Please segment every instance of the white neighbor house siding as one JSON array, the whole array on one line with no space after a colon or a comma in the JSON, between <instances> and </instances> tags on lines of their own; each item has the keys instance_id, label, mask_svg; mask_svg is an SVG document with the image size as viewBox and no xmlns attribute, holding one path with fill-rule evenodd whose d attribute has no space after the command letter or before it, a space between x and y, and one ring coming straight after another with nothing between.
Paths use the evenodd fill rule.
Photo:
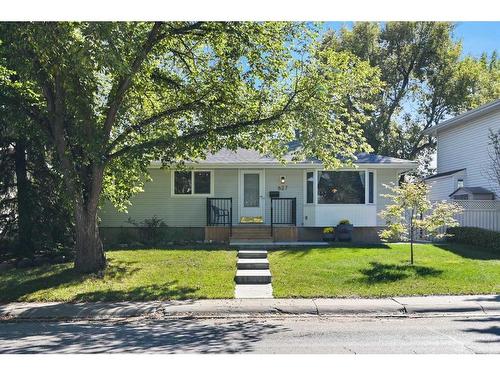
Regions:
<instances>
[{"instance_id":1,"label":"white neighbor house siding","mask_svg":"<svg viewBox=\"0 0 500 375\"><path fill-rule=\"evenodd\" d=\"M466 168L466 172L464 176L464 186L473 187L482 187L496 192L497 196L500 196L500 188L488 177L489 163L489 151L488 140L489 129L496 131L500 130L500 111L497 110L471 121L442 130L437 132L437 173L441 173L459 169ZM452 193L456 185L449 189L448 194Z\"/></svg>"}]
</instances>

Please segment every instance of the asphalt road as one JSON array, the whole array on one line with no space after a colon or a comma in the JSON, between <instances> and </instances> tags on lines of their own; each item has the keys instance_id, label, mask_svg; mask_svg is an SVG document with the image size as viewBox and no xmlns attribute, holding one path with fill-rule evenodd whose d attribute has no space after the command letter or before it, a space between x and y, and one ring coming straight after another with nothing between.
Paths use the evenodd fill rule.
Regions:
<instances>
[{"instance_id":1,"label":"asphalt road","mask_svg":"<svg viewBox=\"0 0 500 375\"><path fill-rule=\"evenodd\" d=\"M122 352L137 353L147 352L152 353L384 353L500 353L500 316L481 316L410 318L288 317L267 318L203 319L133 320L114 322L0 322L0 353L118 353Z\"/></svg>"}]
</instances>

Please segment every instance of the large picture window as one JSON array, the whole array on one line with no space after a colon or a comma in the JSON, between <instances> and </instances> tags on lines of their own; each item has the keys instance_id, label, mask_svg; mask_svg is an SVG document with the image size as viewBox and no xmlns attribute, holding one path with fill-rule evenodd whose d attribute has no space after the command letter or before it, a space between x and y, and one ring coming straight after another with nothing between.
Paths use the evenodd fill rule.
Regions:
<instances>
[{"instance_id":1,"label":"large picture window","mask_svg":"<svg viewBox=\"0 0 500 375\"><path fill-rule=\"evenodd\" d=\"M174 195L210 195L212 192L212 186L211 171L175 171L173 178L173 189Z\"/></svg>"},{"instance_id":2,"label":"large picture window","mask_svg":"<svg viewBox=\"0 0 500 375\"><path fill-rule=\"evenodd\" d=\"M318 204L364 204L366 194L365 183L366 179L365 175L365 171L320 171L318 174Z\"/></svg>"}]
</instances>

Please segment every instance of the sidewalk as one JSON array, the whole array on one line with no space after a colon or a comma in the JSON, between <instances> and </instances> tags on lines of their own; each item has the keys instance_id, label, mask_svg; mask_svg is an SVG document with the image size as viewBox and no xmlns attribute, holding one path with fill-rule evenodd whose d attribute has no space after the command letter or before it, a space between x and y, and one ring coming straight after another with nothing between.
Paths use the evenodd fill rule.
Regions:
<instances>
[{"instance_id":1,"label":"sidewalk","mask_svg":"<svg viewBox=\"0 0 500 375\"><path fill-rule=\"evenodd\" d=\"M23 319L31 320L42 319L67 320L100 320L118 318L147 317L157 318L180 317L231 317L261 315L282 316L288 314L300 314L322 316L358 315L379 316L410 316L451 314L500 315L500 295L469 295L461 296L398 297L377 299L343 299L339 298L329 299L229 299L212 300L149 302L104 302L71 304L67 303L13 303L0 305L0 320Z\"/></svg>"}]
</instances>

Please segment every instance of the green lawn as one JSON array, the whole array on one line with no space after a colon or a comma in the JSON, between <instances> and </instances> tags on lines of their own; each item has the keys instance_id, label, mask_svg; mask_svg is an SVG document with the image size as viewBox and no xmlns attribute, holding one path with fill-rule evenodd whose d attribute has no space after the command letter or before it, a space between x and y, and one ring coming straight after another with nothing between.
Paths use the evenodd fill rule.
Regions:
<instances>
[{"instance_id":1,"label":"green lawn","mask_svg":"<svg viewBox=\"0 0 500 375\"><path fill-rule=\"evenodd\" d=\"M374 246L317 248L301 250L272 251L269 255L275 297L349 297L353 296L374 297L406 295L453 294L500 293L500 256L480 249L454 244L439 245L419 244L415 246L415 266L409 266L409 245L397 244Z\"/></svg>"},{"instance_id":2,"label":"green lawn","mask_svg":"<svg viewBox=\"0 0 500 375\"><path fill-rule=\"evenodd\" d=\"M72 263L47 266L30 269L18 269L0 274L0 302L19 301L116 301L184 299L195 298L232 298L234 293L234 280L236 261L236 252L223 250L128 250L124 251L107 251L109 265L103 277L77 275L73 270Z\"/></svg>"}]
</instances>

